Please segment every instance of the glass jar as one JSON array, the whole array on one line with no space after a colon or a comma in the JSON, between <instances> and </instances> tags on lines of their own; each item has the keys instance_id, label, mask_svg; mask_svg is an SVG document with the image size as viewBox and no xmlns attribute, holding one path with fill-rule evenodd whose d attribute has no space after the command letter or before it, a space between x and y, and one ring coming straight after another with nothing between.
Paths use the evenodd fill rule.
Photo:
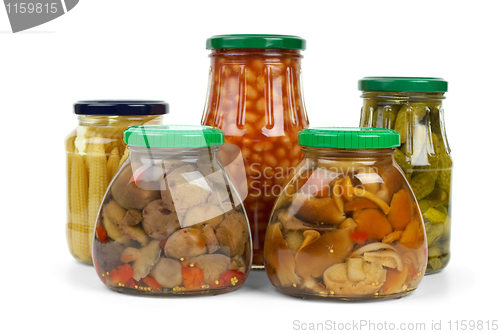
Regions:
<instances>
[{"instance_id":1,"label":"glass jar","mask_svg":"<svg viewBox=\"0 0 500 334\"><path fill-rule=\"evenodd\" d=\"M442 103L447 87L447 82L439 78L373 77L367 77L359 80L359 88L362 92L363 104L361 112L360 126L394 129L401 134L401 144L396 150L395 157L396 161L404 171L418 201L425 223L429 250L428 259L427 274L436 273L446 267L450 259L451 213L451 177L453 163L450 154L450 149L446 135Z\"/></svg>"},{"instance_id":2,"label":"glass jar","mask_svg":"<svg viewBox=\"0 0 500 334\"><path fill-rule=\"evenodd\" d=\"M169 113L168 104L162 101L80 101L74 104L74 111L78 116L78 126L68 134L65 140L67 167L67 200L66 209L67 213L66 234L69 251L74 258L83 263L92 264L91 252L93 231L98 210L102 199L110 181L115 174L119 167L128 156L128 152L122 138L124 130L131 126L145 124L161 124L163 120L163 115Z\"/></svg>"},{"instance_id":3,"label":"glass jar","mask_svg":"<svg viewBox=\"0 0 500 334\"><path fill-rule=\"evenodd\" d=\"M301 50L305 50L305 40L295 36L269 35L224 35L211 37L207 41L207 49L211 49L208 92L202 124L218 127L225 132L226 141L239 146L246 170L240 175L230 171L239 190L249 194L244 203L248 214L252 233L253 247L253 268L263 269L263 245L266 229L272 208L291 167L295 166L302 158L303 154L297 140L297 133L309 125L303 98L301 66ZM233 160L236 153L222 148L220 155L222 161Z\"/></svg>"},{"instance_id":4,"label":"glass jar","mask_svg":"<svg viewBox=\"0 0 500 334\"><path fill-rule=\"evenodd\" d=\"M299 132L299 142L303 147L305 157L287 182L275 205L267 231L264 250L265 268L271 282L280 291L293 297L339 300L359 300L396 298L404 296L416 289L425 271L427 259L424 225L414 196L401 170L394 161L394 147L399 146L399 135L393 130L350 128L311 128Z\"/></svg>"},{"instance_id":5,"label":"glass jar","mask_svg":"<svg viewBox=\"0 0 500 334\"><path fill-rule=\"evenodd\" d=\"M130 157L121 168L112 182L103 200L96 225L93 247L94 265L97 273L107 287L115 291L132 294L165 296L180 295L216 295L235 290L242 285L249 273L252 250L248 220L240 199L216 155L224 140L224 133L217 128L200 126L153 126L134 126L125 131L124 137L130 151Z\"/></svg>"}]
</instances>

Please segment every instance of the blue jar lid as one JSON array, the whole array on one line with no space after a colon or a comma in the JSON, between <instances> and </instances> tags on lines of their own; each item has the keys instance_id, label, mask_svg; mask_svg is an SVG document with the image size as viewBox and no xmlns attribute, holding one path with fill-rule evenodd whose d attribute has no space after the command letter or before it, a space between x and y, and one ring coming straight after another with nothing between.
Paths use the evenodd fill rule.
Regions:
<instances>
[{"instance_id":1,"label":"blue jar lid","mask_svg":"<svg viewBox=\"0 0 500 334\"><path fill-rule=\"evenodd\" d=\"M136 115L140 116L151 115L161 115L169 113L169 106L166 102L158 100L159 101L149 100L89 100L85 101L79 101L74 104L74 113L78 115L91 115L114 116L131 116Z\"/></svg>"}]
</instances>

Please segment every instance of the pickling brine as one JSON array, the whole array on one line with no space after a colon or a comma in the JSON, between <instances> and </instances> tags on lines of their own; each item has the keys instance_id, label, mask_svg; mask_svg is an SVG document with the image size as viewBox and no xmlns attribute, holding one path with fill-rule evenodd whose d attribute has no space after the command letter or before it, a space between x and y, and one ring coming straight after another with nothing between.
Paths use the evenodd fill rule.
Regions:
<instances>
[{"instance_id":1,"label":"pickling brine","mask_svg":"<svg viewBox=\"0 0 500 334\"><path fill-rule=\"evenodd\" d=\"M207 42L208 48L212 49L210 57L209 87L202 124L218 127L225 132L226 142L234 144L240 148L235 152L222 148L219 155L223 162L234 160L234 155L241 152L245 168L239 174L234 170L228 170L239 190L249 194L244 202L251 228L253 243L253 268L263 268L263 245L266 229L272 208L290 171L304 157L297 138L298 132L308 126L308 120L304 104L301 82L301 50L305 49L305 41L298 37L290 36L260 35L227 35L211 37Z\"/></svg>"}]
</instances>

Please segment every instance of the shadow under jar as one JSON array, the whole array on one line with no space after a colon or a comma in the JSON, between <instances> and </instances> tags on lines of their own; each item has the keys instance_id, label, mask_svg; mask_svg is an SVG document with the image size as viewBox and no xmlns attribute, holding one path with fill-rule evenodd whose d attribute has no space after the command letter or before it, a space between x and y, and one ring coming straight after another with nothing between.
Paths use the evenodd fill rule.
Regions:
<instances>
[{"instance_id":1,"label":"shadow under jar","mask_svg":"<svg viewBox=\"0 0 500 334\"><path fill-rule=\"evenodd\" d=\"M66 233L68 249L73 257L79 261L88 264L92 264L92 258L91 254L93 235L97 214L102 199L110 182L121 165L129 155L123 140L123 131L131 126L149 124L162 124L163 116L169 112L168 104L163 101L119 100L97 100L95 101L79 101L74 104L74 111L78 116L78 126L68 134L65 140L67 164L67 212Z\"/></svg>"},{"instance_id":2,"label":"shadow under jar","mask_svg":"<svg viewBox=\"0 0 500 334\"><path fill-rule=\"evenodd\" d=\"M403 170L417 198L425 223L429 250L428 259L427 274L437 273L447 266L450 260L451 218L451 177L453 163L450 154L450 149L445 130L443 102L444 94L447 90L447 82L439 78L399 77L365 77L359 81L359 88L362 92L363 106L361 112L360 126L394 129L401 134L401 145L396 149L395 160Z\"/></svg>"},{"instance_id":3,"label":"shadow under jar","mask_svg":"<svg viewBox=\"0 0 500 334\"><path fill-rule=\"evenodd\" d=\"M299 132L299 142L303 147L305 157L287 182L275 205L267 231L264 250L265 268L271 282L280 291L293 297L338 300L362 300L398 298L408 294L418 287L425 271L427 259L424 224L414 196L401 170L394 161L394 147L399 146L399 135L393 130L350 128L312 128Z\"/></svg>"},{"instance_id":4,"label":"shadow under jar","mask_svg":"<svg viewBox=\"0 0 500 334\"><path fill-rule=\"evenodd\" d=\"M249 192L244 203L249 218L253 244L253 269L263 269L263 245L266 229L272 208L290 169L302 159L303 155L297 139L298 132L307 127L309 123L304 105L301 78L301 50L305 50L305 40L295 36L271 35L223 35L211 37L207 41L207 49L211 49L208 93L201 124L219 127L225 132L226 142L234 144L240 148L236 152L222 148L219 154L222 161L234 161L234 155L241 152L245 169L243 173L229 170L237 188L244 193Z\"/></svg>"},{"instance_id":5,"label":"shadow under jar","mask_svg":"<svg viewBox=\"0 0 500 334\"><path fill-rule=\"evenodd\" d=\"M119 171L108 189L100 209L96 226L93 247L94 266L99 276L107 287L115 291L133 294L159 296L215 295L233 291L241 286L249 274L252 252L249 225L241 200L216 156L217 151L224 142L224 133L217 128L200 126L166 126L133 126L125 131L124 137L130 151L130 157Z\"/></svg>"}]
</instances>

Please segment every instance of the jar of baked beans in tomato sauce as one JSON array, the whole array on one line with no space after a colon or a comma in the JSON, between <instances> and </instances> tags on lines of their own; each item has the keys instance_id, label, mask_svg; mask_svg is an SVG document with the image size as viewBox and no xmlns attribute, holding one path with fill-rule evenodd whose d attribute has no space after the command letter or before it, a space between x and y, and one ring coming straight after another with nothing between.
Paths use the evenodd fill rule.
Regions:
<instances>
[{"instance_id":1,"label":"jar of baked beans in tomato sauce","mask_svg":"<svg viewBox=\"0 0 500 334\"><path fill-rule=\"evenodd\" d=\"M207 39L207 49L211 50L208 93L201 124L218 127L225 132L226 142L237 145L241 150L220 149L219 157L223 163L233 161L240 150L245 168L245 174L235 172L241 169L234 163L229 168L228 172L241 192L249 192L244 202L249 219L253 241L253 269L263 269L263 250L266 229L274 203L289 173L303 158L303 153L298 143L298 132L308 127L309 123L303 99L301 63L301 51L305 50L306 40L296 36L274 35L218 35ZM236 171L231 171L232 166Z\"/></svg>"}]
</instances>

